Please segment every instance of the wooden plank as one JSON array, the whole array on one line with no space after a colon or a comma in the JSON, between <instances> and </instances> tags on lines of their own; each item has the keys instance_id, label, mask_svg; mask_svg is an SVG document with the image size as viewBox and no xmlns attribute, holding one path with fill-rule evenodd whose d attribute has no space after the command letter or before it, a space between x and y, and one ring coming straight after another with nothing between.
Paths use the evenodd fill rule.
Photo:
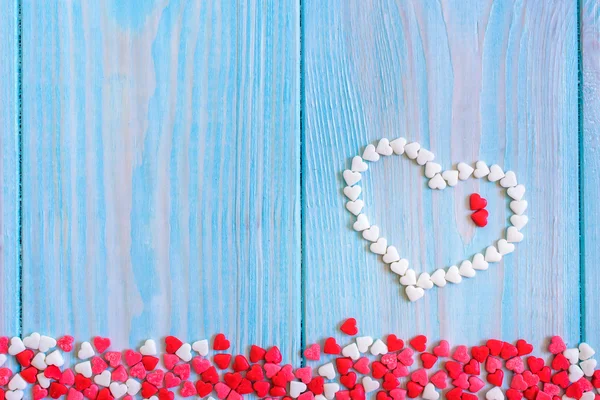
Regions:
<instances>
[{"instance_id":1,"label":"wooden plank","mask_svg":"<svg viewBox=\"0 0 600 400\"><path fill-rule=\"evenodd\" d=\"M19 334L19 319L20 315L19 298L18 219L18 185L19 181L18 168L18 134L15 121L17 112L16 67L17 44L16 35L17 11L13 0L0 0L0 7L3 11L0 17L0 70L0 128L0 229L0 274L2 282L0 286L0 336Z\"/></svg>"},{"instance_id":2,"label":"wooden plank","mask_svg":"<svg viewBox=\"0 0 600 400\"><path fill-rule=\"evenodd\" d=\"M332 324L352 315L358 318L362 333L379 336L392 332L408 337L422 332L433 338L445 337L453 343L475 344L485 338L498 337L513 341L522 336L540 346L547 335L562 334L571 342L579 339L578 178L578 148L572 132L577 131L577 14L574 2L498 2L486 1L398 2L382 0L356 3L332 0L325 2L307 0L303 10L306 112L303 224L305 228L303 254L306 273L305 332L307 343L336 332ZM463 161L473 163L480 159L512 169L527 188L529 224L525 229L525 239L506 260L458 286L431 291L418 303L408 303L391 271L367 249L366 242L351 228L353 219L344 206L342 170L350 167L350 158L381 137L393 139L399 136L418 141L434 152L444 167ZM370 167L361 184L369 218L412 264L417 271L446 267L478 252L504 234L509 215L508 202L496 185L472 180L440 193L431 193L417 165L402 157L391 157ZM477 191L488 199L489 223L485 229L476 229L469 219L467 197Z\"/></svg>"},{"instance_id":3,"label":"wooden plank","mask_svg":"<svg viewBox=\"0 0 600 400\"><path fill-rule=\"evenodd\" d=\"M582 79L582 103L580 121L582 129L581 133L582 155L582 187L583 205L581 217L583 225L582 238L584 246L583 261L584 270L583 277L585 286L584 327L582 338L596 348L600 348L600 311L597 306L600 300L598 289L600 285L600 272L597 265L596 258L599 249L597 239L600 234L600 205L598 205L598 187L600 183L600 10L600 5L597 1L585 0L581 2L580 17L580 36Z\"/></svg>"},{"instance_id":4,"label":"wooden plank","mask_svg":"<svg viewBox=\"0 0 600 400\"><path fill-rule=\"evenodd\" d=\"M191 340L222 332L231 337L235 352L252 343L280 345L286 361L293 361L300 336L300 246L299 204L299 10L295 1L254 1L242 6L235 2L144 2L135 5L95 2L55 2L31 1L24 13L24 100L25 120L24 287L29 288L24 295L24 331L39 330L53 334L70 332L80 338L108 334L117 348L138 345L143 339L172 333Z\"/></svg>"}]
</instances>

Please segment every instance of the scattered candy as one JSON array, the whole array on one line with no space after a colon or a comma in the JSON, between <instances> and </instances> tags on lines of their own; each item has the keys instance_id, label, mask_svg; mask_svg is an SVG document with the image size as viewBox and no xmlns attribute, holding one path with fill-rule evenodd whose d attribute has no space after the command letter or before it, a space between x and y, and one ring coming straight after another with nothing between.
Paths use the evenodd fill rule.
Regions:
<instances>
[{"instance_id":1,"label":"scattered candy","mask_svg":"<svg viewBox=\"0 0 600 400\"><path fill-rule=\"evenodd\" d=\"M370 243L368 247L371 252L381 257L383 262L390 265L391 271L400 276L400 282L408 299L412 302L424 297L426 291L436 286L443 287L449 282L457 284L462 282L462 277L471 278L476 276L476 272L488 269L489 263L501 262L503 256L514 251L514 244L523 241L522 230L528 222L528 217L524 214L528 208L528 202L522 199L526 188L518 183L516 175L513 171L504 172L500 165L494 164L489 167L486 162L480 160L475 163L475 167L463 162L458 163L455 169L444 170L441 164L436 162L434 153L415 142L407 143L406 138L398 138L391 141L383 137L376 145L368 144L361 156L352 157L350 169L343 170L342 176L346 185L342 191L349 200L345 205L349 212L357 217L353 224L353 229L358 232ZM383 237L378 226L372 225L364 212L365 201L359 198L362 193L360 183L363 179L362 173L368 171L368 162L377 162L382 156L387 157L393 154L404 155L424 168L424 174L428 181L428 187L433 190L444 190L447 186L454 187L459 180L464 181L472 177L479 179L486 177L489 182L497 182L500 187L506 190L506 195L511 199L509 207L513 214L509 218L511 226L507 227L506 237L498 240L496 246L492 245L488 246L485 252L476 254L473 258L473 262L464 260L446 270L439 268L432 272L423 270L418 279L413 279L414 271L408 268L408 261L401 258L398 250ZM487 200L475 193L468 198L472 212L471 218L477 227L485 227L488 222ZM478 257L476 265L474 258Z\"/></svg>"}]
</instances>

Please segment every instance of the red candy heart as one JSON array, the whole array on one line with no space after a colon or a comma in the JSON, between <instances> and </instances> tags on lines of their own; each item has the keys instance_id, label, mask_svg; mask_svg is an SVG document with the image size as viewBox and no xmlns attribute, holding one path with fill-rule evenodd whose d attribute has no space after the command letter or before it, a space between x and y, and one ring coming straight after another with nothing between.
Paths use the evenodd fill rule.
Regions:
<instances>
[{"instance_id":1,"label":"red candy heart","mask_svg":"<svg viewBox=\"0 0 600 400\"><path fill-rule=\"evenodd\" d=\"M213 358L214 361L217 366L221 369L225 369L228 367L231 360L231 355L229 354L216 354Z\"/></svg>"},{"instance_id":2,"label":"red candy heart","mask_svg":"<svg viewBox=\"0 0 600 400\"><path fill-rule=\"evenodd\" d=\"M409 381L406 386L407 388L407 394L409 398L415 398L419 396L423 391L424 387L412 381Z\"/></svg>"},{"instance_id":3,"label":"red candy heart","mask_svg":"<svg viewBox=\"0 0 600 400\"><path fill-rule=\"evenodd\" d=\"M355 318L347 318L349 319L345 320L343 324L341 325L340 330L344 333L351 336L356 335L358 332L357 323Z\"/></svg>"},{"instance_id":4,"label":"red candy heart","mask_svg":"<svg viewBox=\"0 0 600 400\"><path fill-rule=\"evenodd\" d=\"M544 366L544 360L541 358L537 358L533 356L531 356L527 358L527 364L530 370L534 373L538 373Z\"/></svg>"},{"instance_id":5,"label":"red candy heart","mask_svg":"<svg viewBox=\"0 0 600 400\"><path fill-rule=\"evenodd\" d=\"M404 346L404 341L401 339L397 338L395 334L389 334L387 338L387 342L388 352L393 352L401 350Z\"/></svg>"},{"instance_id":6,"label":"red candy heart","mask_svg":"<svg viewBox=\"0 0 600 400\"><path fill-rule=\"evenodd\" d=\"M518 355L521 356L531 354L533 351L533 346L522 339L521 339L517 341L516 346L518 350Z\"/></svg>"},{"instance_id":7,"label":"red candy heart","mask_svg":"<svg viewBox=\"0 0 600 400\"><path fill-rule=\"evenodd\" d=\"M497 369L496 371L492 373L488 373L486 378L489 383L495 386L497 386L501 387L503 383L503 379L504 373L502 369Z\"/></svg>"},{"instance_id":8,"label":"red candy heart","mask_svg":"<svg viewBox=\"0 0 600 400\"><path fill-rule=\"evenodd\" d=\"M313 378L307 386L308 390L309 390L314 394L316 395L323 394L324 390L324 378L320 376L318 376Z\"/></svg>"},{"instance_id":9,"label":"red candy heart","mask_svg":"<svg viewBox=\"0 0 600 400\"><path fill-rule=\"evenodd\" d=\"M512 344L508 343L505 342L500 353L500 357L504 359L505 360L507 360L518 355L518 349L514 346Z\"/></svg>"},{"instance_id":10,"label":"red candy heart","mask_svg":"<svg viewBox=\"0 0 600 400\"><path fill-rule=\"evenodd\" d=\"M167 336L165 339L166 349L167 353L171 354L175 354L178 349L183 345L183 342L176 337L172 336Z\"/></svg>"},{"instance_id":11,"label":"red candy heart","mask_svg":"<svg viewBox=\"0 0 600 400\"><path fill-rule=\"evenodd\" d=\"M354 387L356 383L357 377L356 373L352 372L348 372L350 373L341 376L340 379L340 383L349 389L355 388Z\"/></svg>"},{"instance_id":12,"label":"red candy heart","mask_svg":"<svg viewBox=\"0 0 600 400\"><path fill-rule=\"evenodd\" d=\"M216 335L215 336L213 343L213 349L219 351L224 350L228 350L230 346L230 341L226 338L224 334L220 333Z\"/></svg>"},{"instance_id":13,"label":"red candy heart","mask_svg":"<svg viewBox=\"0 0 600 400\"><path fill-rule=\"evenodd\" d=\"M34 356L33 350L27 349L14 356L22 367L29 367Z\"/></svg>"},{"instance_id":14,"label":"red candy heart","mask_svg":"<svg viewBox=\"0 0 600 400\"><path fill-rule=\"evenodd\" d=\"M324 353L327 354L332 354L336 355L341 353L341 348L333 337L330 337L325 340L324 349Z\"/></svg>"},{"instance_id":15,"label":"red candy heart","mask_svg":"<svg viewBox=\"0 0 600 400\"><path fill-rule=\"evenodd\" d=\"M491 356L498 356L500 353L505 342L494 339L491 339L486 342L486 346L489 348Z\"/></svg>"},{"instance_id":16,"label":"red candy heart","mask_svg":"<svg viewBox=\"0 0 600 400\"><path fill-rule=\"evenodd\" d=\"M277 346L272 346L265 354L265 361L271 363L279 364L282 360L282 356Z\"/></svg>"},{"instance_id":17,"label":"red candy heart","mask_svg":"<svg viewBox=\"0 0 600 400\"><path fill-rule=\"evenodd\" d=\"M477 360L473 359L471 359L463 368L465 373L472 375L479 375L480 373L480 364Z\"/></svg>"},{"instance_id":18,"label":"red candy heart","mask_svg":"<svg viewBox=\"0 0 600 400\"><path fill-rule=\"evenodd\" d=\"M155 369L157 364L158 364L159 360L157 357L144 355L143 357L142 355L142 363L146 371L151 371Z\"/></svg>"},{"instance_id":19,"label":"red candy heart","mask_svg":"<svg viewBox=\"0 0 600 400\"><path fill-rule=\"evenodd\" d=\"M433 367L437 361L438 357L436 355L429 353L421 353L420 356L423 366L425 369L429 369Z\"/></svg>"},{"instance_id":20,"label":"red candy heart","mask_svg":"<svg viewBox=\"0 0 600 400\"><path fill-rule=\"evenodd\" d=\"M469 201L470 205L470 209L474 211L477 210L484 209L487 205L487 200L476 193L474 193L470 195Z\"/></svg>"},{"instance_id":21,"label":"red candy heart","mask_svg":"<svg viewBox=\"0 0 600 400\"><path fill-rule=\"evenodd\" d=\"M448 375L443 371L439 371L434 374L430 377L430 382L434 384L435 387L441 390L445 389L447 386L447 381Z\"/></svg>"},{"instance_id":22,"label":"red candy heart","mask_svg":"<svg viewBox=\"0 0 600 400\"><path fill-rule=\"evenodd\" d=\"M72 336L67 335L62 337L57 340L57 347L58 347L65 352L69 352L72 351L73 347L74 339Z\"/></svg>"},{"instance_id":23,"label":"red candy heart","mask_svg":"<svg viewBox=\"0 0 600 400\"><path fill-rule=\"evenodd\" d=\"M472 213L471 218L475 224L479 227L484 227L487 225L488 211L484 209L481 209Z\"/></svg>"},{"instance_id":24,"label":"red candy heart","mask_svg":"<svg viewBox=\"0 0 600 400\"><path fill-rule=\"evenodd\" d=\"M523 396L522 392L519 391L514 389L508 389L506 392L506 396L508 400L521 400Z\"/></svg>"},{"instance_id":25,"label":"red candy heart","mask_svg":"<svg viewBox=\"0 0 600 400\"><path fill-rule=\"evenodd\" d=\"M370 360L366 357L361 357L359 360L354 363L353 367L356 371L365 375L369 374L370 370L369 365Z\"/></svg>"},{"instance_id":26,"label":"red candy heart","mask_svg":"<svg viewBox=\"0 0 600 400\"><path fill-rule=\"evenodd\" d=\"M250 366L246 358L242 355L237 355L234 359L233 366L232 364L232 369L237 372L249 370Z\"/></svg>"},{"instance_id":27,"label":"red candy heart","mask_svg":"<svg viewBox=\"0 0 600 400\"><path fill-rule=\"evenodd\" d=\"M422 352L426 350L427 337L424 335L418 335L411 339L409 343L416 350L420 352Z\"/></svg>"},{"instance_id":28,"label":"red candy heart","mask_svg":"<svg viewBox=\"0 0 600 400\"><path fill-rule=\"evenodd\" d=\"M49 387L48 392L51 398L56 399L57 399L67 394L68 390L66 386L56 382L52 382Z\"/></svg>"},{"instance_id":29,"label":"red candy heart","mask_svg":"<svg viewBox=\"0 0 600 400\"><path fill-rule=\"evenodd\" d=\"M264 359L264 355L266 354L266 350L258 346L254 345L252 345L250 351L250 362L255 363Z\"/></svg>"},{"instance_id":30,"label":"red candy heart","mask_svg":"<svg viewBox=\"0 0 600 400\"><path fill-rule=\"evenodd\" d=\"M93 338L93 343L98 353L102 353L108 349L111 343L110 339L97 336Z\"/></svg>"},{"instance_id":31,"label":"red candy heart","mask_svg":"<svg viewBox=\"0 0 600 400\"><path fill-rule=\"evenodd\" d=\"M260 381L264 379L264 376L262 368L257 364L255 364L250 367L250 369L246 374L246 378L250 380L251 381Z\"/></svg>"},{"instance_id":32,"label":"red candy heart","mask_svg":"<svg viewBox=\"0 0 600 400\"><path fill-rule=\"evenodd\" d=\"M343 375L347 374L353 366L353 362L351 358L345 357L340 357L335 360L336 366L339 373Z\"/></svg>"},{"instance_id":33,"label":"red candy heart","mask_svg":"<svg viewBox=\"0 0 600 400\"><path fill-rule=\"evenodd\" d=\"M561 353L565 350L566 350L566 345L563 340L560 336L554 336L551 338L551 342L548 348L551 353L555 355Z\"/></svg>"},{"instance_id":34,"label":"red candy heart","mask_svg":"<svg viewBox=\"0 0 600 400\"><path fill-rule=\"evenodd\" d=\"M481 363L485 362L488 356L490 351L488 347L486 346L475 346L471 348L471 354L474 359Z\"/></svg>"},{"instance_id":35,"label":"red candy heart","mask_svg":"<svg viewBox=\"0 0 600 400\"><path fill-rule=\"evenodd\" d=\"M450 347L448 341L444 340L441 340L438 346L434 346L433 353L439 357L448 357L450 353Z\"/></svg>"},{"instance_id":36,"label":"red candy heart","mask_svg":"<svg viewBox=\"0 0 600 400\"><path fill-rule=\"evenodd\" d=\"M200 380L196 382L195 386L197 393L199 397L205 397L213 391L213 385L209 383L206 383L201 380Z\"/></svg>"},{"instance_id":37,"label":"red candy heart","mask_svg":"<svg viewBox=\"0 0 600 400\"><path fill-rule=\"evenodd\" d=\"M320 346L317 344L313 344L306 348L304 352L304 357L309 360L318 361L320 358L320 351L321 353Z\"/></svg>"},{"instance_id":38,"label":"red candy heart","mask_svg":"<svg viewBox=\"0 0 600 400\"><path fill-rule=\"evenodd\" d=\"M261 398L267 396L271 386L268 382L264 381L258 381L253 384L253 387L258 397Z\"/></svg>"}]
</instances>

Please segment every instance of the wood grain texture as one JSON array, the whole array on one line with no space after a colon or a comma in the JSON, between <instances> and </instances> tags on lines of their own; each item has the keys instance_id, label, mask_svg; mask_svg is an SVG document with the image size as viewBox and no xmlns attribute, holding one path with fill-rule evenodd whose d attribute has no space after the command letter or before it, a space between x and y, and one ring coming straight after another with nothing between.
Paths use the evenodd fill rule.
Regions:
<instances>
[{"instance_id":1,"label":"wood grain texture","mask_svg":"<svg viewBox=\"0 0 600 400\"><path fill-rule=\"evenodd\" d=\"M295 361L300 338L299 75L299 10L295 1L209 2L153 1L134 3L120 2L53 2L26 0L24 10L24 179L24 287L24 332L39 330L53 334L69 332L80 338L110 334L115 347L136 346L144 339L173 333L192 341L222 331L231 337L234 352L249 344L280 345L286 361Z\"/></svg>"},{"instance_id":2,"label":"wood grain texture","mask_svg":"<svg viewBox=\"0 0 600 400\"><path fill-rule=\"evenodd\" d=\"M579 339L578 149L574 134L577 130L577 10L575 2L470 1L404 2L377 0L358 2L307 0L303 5L306 114L305 181L303 267L306 272L305 334L309 343L334 332L332 324L352 315L358 318L362 333L377 335L392 332L408 337L420 333L470 345L490 336L513 340L524 336L539 346L549 334L563 334L571 343ZM350 228L354 219L344 207L342 170L350 167L350 158L383 136L392 139L402 135L431 149L446 168L461 161L472 163L479 159L514 170L527 188L529 224L525 229L525 241L503 262L459 285L429 292L421 302L409 303L395 277L376 256L368 251L365 240ZM429 190L418 166L396 155L370 166L362 181L365 210L371 220L417 271L446 267L476 253L503 235L509 214L508 202L496 185L472 180L438 194ZM466 199L475 190L489 199L490 222L485 229L475 229L469 218Z\"/></svg>"},{"instance_id":3,"label":"wood grain texture","mask_svg":"<svg viewBox=\"0 0 600 400\"><path fill-rule=\"evenodd\" d=\"M582 112L581 119L582 132L583 170L582 183L583 207L582 212L584 249L585 313L585 322L583 338L596 348L600 347L600 311L598 307L600 300L598 289L600 285L600 272L596 261L599 248L597 239L600 235L600 206L598 202L598 188L600 184L600 5L597 1L587 0L581 3L580 18L580 31L582 78Z\"/></svg>"},{"instance_id":4,"label":"wood grain texture","mask_svg":"<svg viewBox=\"0 0 600 400\"><path fill-rule=\"evenodd\" d=\"M0 7L3 11L0 16L0 160L0 282L0 336L19 334L19 299L18 220L18 153L16 121L17 99L16 82L16 30L17 12L13 0L0 0Z\"/></svg>"}]
</instances>

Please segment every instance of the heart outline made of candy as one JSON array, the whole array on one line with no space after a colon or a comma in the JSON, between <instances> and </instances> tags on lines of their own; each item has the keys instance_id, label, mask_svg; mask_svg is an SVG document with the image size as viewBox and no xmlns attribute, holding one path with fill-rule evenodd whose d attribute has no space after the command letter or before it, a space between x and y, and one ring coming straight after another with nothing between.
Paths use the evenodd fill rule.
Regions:
<instances>
[{"instance_id":1,"label":"heart outline made of candy","mask_svg":"<svg viewBox=\"0 0 600 400\"><path fill-rule=\"evenodd\" d=\"M346 204L346 209L357 218L352 225L354 230L361 233L364 239L371 243L369 247L372 253L382 256L382 261L390 266L391 271L398 275L400 284L405 287L406 296L412 302L424 297L425 291L435 287L444 287L448 282L456 284L461 283L463 277L473 278L478 270L487 270L490 263L499 262L506 255L515 251L515 244L523 240L522 230L528 222L528 218L524 213L528 207L527 201L523 199L526 190L524 185L518 183L516 175L513 171L504 172L502 168L496 164L489 166L483 161L476 161L475 168L463 162L458 163L456 169L442 170L442 166L434 162L435 154L421 147L418 142L407 143L405 138L400 137L391 142L385 138L380 139L376 147L372 144L367 145L362 156L356 156L352 158L351 168L343 171L342 175L346 185L342 191L349 200ZM358 184L362 179L362 175L369 167L365 160L374 163L382 157L394 155L406 155L406 156L424 168L425 176L429 180L428 187L433 190L442 190L448 187L453 187L460 181L465 181L473 177L479 179L487 178L489 182L496 183L506 190L506 195L511 201L509 206L513 214L510 218L510 224L506 229L506 235L487 247L484 253L476 253L471 260L467 259L460 262L460 266L452 265L446 269L438 268L432 273L424 271L417 277L416 272L410 268L408 260L401 258L395 246L388 246L387 239L379 234L379 226L370 224L367 216L363 213L364 203L359 197L363 190Z\"/></svg>"}]
</instances>

